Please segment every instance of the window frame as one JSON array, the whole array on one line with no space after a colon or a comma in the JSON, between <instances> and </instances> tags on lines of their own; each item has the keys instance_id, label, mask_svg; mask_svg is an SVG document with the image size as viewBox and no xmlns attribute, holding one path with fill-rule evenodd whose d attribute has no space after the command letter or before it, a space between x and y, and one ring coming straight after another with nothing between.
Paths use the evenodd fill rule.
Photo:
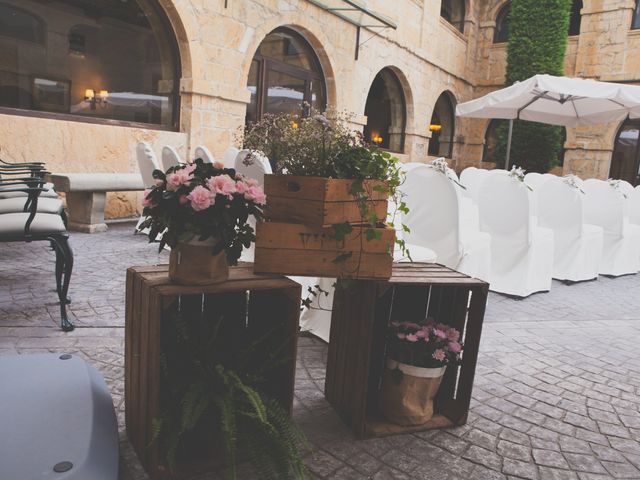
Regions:
<instances>
[{"instance_id":1,"label":"window frame","mask_svg":"<svg viewBox=\"0 0 640 480\"><path fill-rule=\"evenodd\" d=\"M171 126L161 124L130 121L96 117L90 117L69 113L49 112L32 109L25 109L0 106L0 114L26 117L68 121L82 123L96 124L134 128L142 128L151 130L174 131L180 131L180 110L181 106L180 83L182 76L182 63L176 33L166 12L157 0L148 0L148 4L160 20L168 42L173 61L173 69L172 112ZM46 29L43 41L46 45Z\"/></svg>"},{"instance_id":2,"label":"window frame","mask_svg":"<svg viewBox=\"0 0 640 480\"><path fill-rule=\"evenodd\" d=\"M635 126L640 132L640 119L626 119L619 127L616 134L611 152L611 156L608 174L609 178L614 178L612 175L612 170L615 152L621 135L626 126ZM636 177L635 181L628 182L635 186L640 185L640 137L639 135L634 150L634 166L633 170L635 173Z\"/></svg>"},{"instance_id":3,"label":"window frame","mask_svg":"<svg viewBox=\"0 0 640 480\"><path fill-rule=\"evenodd\" d=\"M580 12L584 6L584 2L581 0L573 0L572 2L569 21L569 25L568 36L571 37L580 35L581 25L581 18L582 16ZM572 21L574 18L574 13L578 14L577 15L577 31L572 34L571 28L573 24ZM576 4L580 3L580 9L574 10Z\"/></svg>"},{"instance_id":4,"label":"window frame","mask_svg":"<svg viewBox=\"0 0 640 480\"><path fill-rule=\"evenodd\" d=\"M511 3L512 2L508 1L500 8L496 16L495 23L494 33L493 38L493 44L501 44L508 43L509 37L509 31L505 39L498 39L498 37L500 30L498 29L499 25L507 21L510 14L511 7Z\"/></svg>"},{"instance_id":5,"label":"window frame","mask_svg":"<svg viewBox=\"0 0 640 480\"><path fill-rule=\"evenodd\" d=\"M462 34L464 34L466 19L466 9L465 0L441 0L441 4L440 17L455 28ZM442 15L444 8L445 2L448 2L450 6L452 1L456 1L460 2L462 13L462 19L458 22L453 22Z\"/></svg>"},{"instance_id":6,"label":"window frame","mask_svg":"<svg viewBox=\"0 0 640 480\"><path fill-rule=\"evenodd\" d=\"M14 40L17 40L31 44L38 45L45 47L47 46L46 38L45 23L41 16L33 13L23 8L14 6L14 5L1 1L0 2L0 6L4 5L10 7L15 10L22 12L27 15L34 18L37 22L40 30L39 33L42 36L41 41L33 41L22 38L14 37L9 37L5 35L0 34L0 38L10 38Z\"/></svg>"},{"instance_id":7,"label":"window frame","mask_svg":"<svg viewBox=\"0 0 640 480\"><path fill-rule=\"evenodd\" d=\"M433 133L430 139L429 145L427 149L427 154L430 156L442 156L448 159L452 159L453 149L455 141L456 126L455 107L456 109L452 94L447 91L443 91L438 97L434 105L430 119L430 124L436 111L436 107L440 99L444 97L448 104L452 127L451 128L451 138L449 142L449 150L446 155L440 155L440 153L434 154L430 153L431 141L433 137ZM441 117L440 119L441 124L443 123ZM440 143L439 136L438 138L438 143Z\"/></svg>"},{"instance_id":8,"label":"window frame","mask_svg":"<svg viewBox=\"0 0 640 480\"><path fill-rule=\"evenodd\" d=\"M640 28L640 0L636 0L636 4L632 14L630 29L631 30L639 30ZM633 26L636 22L637 19L637 26Z\"/></svg>"},{"instance_id":9,"label":"window frame","mask_svg":"<svg viewBox=\"0 0 640 480\"><path fill-rule=\"evenodd\" d=\"M295 66L270 57L264 56L259 53L259 46L251 60L258 62L258 69L256 91L256 121L261 120L266 112L266 101L268 94L268 72L274 71L295 77L304 80L305 85L304 90L303 101L311 104L312 86L312 82L316 81L320 82L323 99L322 111L324 111L328 103L326 82L324 73L320 61L311 44L301 34L294 30L288 28L281 27L270 32L267 36L276 33L284 33L299 39L307 45L312 54L310 60L312 61L319 73L301 68ZM303 117L308 115L308 109L303 109L302 114ZM247 123L246 113L245 115L245 123Z\"/></svg>"}]
</instances>

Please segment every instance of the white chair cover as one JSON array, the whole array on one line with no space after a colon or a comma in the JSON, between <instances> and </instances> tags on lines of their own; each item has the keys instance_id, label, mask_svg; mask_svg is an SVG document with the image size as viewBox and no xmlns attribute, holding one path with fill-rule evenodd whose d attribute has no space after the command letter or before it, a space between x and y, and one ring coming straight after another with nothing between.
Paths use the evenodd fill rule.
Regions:
<instances>
[{"instance_id":1,"label":"white chair cover","mask_svg":"<svg viewBox=\"0 0 640 480\"><path fill-rule=\"evenodd\" d=\"M164 171L168 170L169 168L173 167L182 163L179 155L175 149L171 146L166 145L162 149L162 153L161 157L162 161L162 167Z\"/></svg>"},{"instance_id":2,"label":"white chair cover","mask_svg":"<svg viewBox=\"0 0 640 480\"><path fill-rule=\"evenodd\" d=\"M235 170L246 177L256 179L261 187L264 185L264 175L273 173L269 160L263 153L250 150L242 150L237 153L234 165Z\"/></svg>"},{"instance_id":3,"label":"white chair cover","mask_svg":"<svg viewBox=\"0 0 640 480\"><path fill-rule=\"evenodd\" d=\"M409 209L409 213L402 219L409 228L410 233L405 233L404 238L409 245L409 250L413 259L416 246L433 250L439 263L474 277L484 279L489 278L490 254L490 237L469 225L460 226L463 221L460 208L460 195L451 179L432 167L422 164L404 166L407 178L399 188Z\"/></svg>"},{"instance_id":4,"label":"white chair cover","mask_svg":"<svg viewBox=\"0 0 640 480\"><path fill-rule=\"evenodd\" d=\"M640 225L640 184L634 188L634 192L630 194L628 198L628 207L629 220L631 224Z\"/></svg>"},{"instance_id":5,"label":"white chair cover","mask_svg":"<svg viewBox=\"0 0 640 480\"><path fill-rule=\"evenodd\" d=\"M224 152L223 159L223 163L226 169L227 168L235 168L235 161L238 154L240 150L234 147L230 147Z\"/></svg>"},{"instance_id":6,"label":"white chair cover","mask_svg":"<svg viewBox=\"0 0 640 480\"><path fill-rule=\"evenodd\" d=\"M138 165L145 189L154 185L154 180L152 175L153 171L161 168L155 154L151 146L148 142L142 141L138 143L136 150L136 156Z\"/></svg>"},{"instance_id":7,"label":"white chair cover","mask_svg":"<svg viewBox=\"0 0 640 480\"><path fill-rule=\"evenodd\" d=\"M209 163L211 164L215 162L214 156L211 153L207 147L201 145L196 147L194 152L196 158L200 158L202 159L204 163Z\"/></svg>"},{"instance_id":8,"label":"white chair cover","mask_svg":"<svg viewBox=\"0 0 640 480\"><path fill-rule=\"evenodd\" d=\"M145 188L148 188L154 185L154 179L152 174L154 170L160 169L160 167L154 152L151 146L148 142L142 141L138 143L136 150L136 156L138 165ZM136 226L136 231L144 221L146 217L141 216ZM146 229L140 233L149 234L149 229Z\"/></svg>"},{"instance_id":9,"label":"white chair cover","mask_svg":"<svg viewBox=\"0 0 640 480\"><path fill-rule=\"evenodd\" d=\"M553 231L536 226L530 217L532 200L530 191L522 182L502 172L491 173L483 182L479 191L480 229L491 235L491 255L490 290L519 297L525 297L536 292L550 290L553 268L553 254L554 246Z\"/></svg>"},{"instance_id":10,"label":"white chair cover","mask_svg":"<svg viewBox=\"0 0 640 480\"><path fill-rule=\"evenodd\" d=\"M534 191L537 195L538 225L553 230L554 234L554 260L553 277L558 280L577 281L590 280L598 277L603 245L603 231L601 227L584 223L584 208L585 194L559 177L554 177L538 184Z\"/></svg>"},{"instance_id":11,"label":"white chair cover","mask_svg":"<svg viewBox=\"0 0 640 480\"><path fill-rule=\"evenodd\" d=\"M466 188L463 191L464 196L471 199L477 206L477 198L479 189L483 181L489 173L489 170L481 169L474 167L468 167L461 172L460 179L460 183Z\"/></svg>"},{"instance_id":12,"label":"white chair cover","mask_svg":"<svg viewBox=\"0 0 640 480\"><path fill-rule=\"evenodd\" d=\"M609 182L595 179L590 179L585 181L582 188L585 192L585 221L590 224L598 225L604 229L604 241L602 258L599 273L605 275L616 276L637 273L640 268L640 227L630 223L626 214L626 200L621 189L614 188Z\"/></svg>"}]
</instances>

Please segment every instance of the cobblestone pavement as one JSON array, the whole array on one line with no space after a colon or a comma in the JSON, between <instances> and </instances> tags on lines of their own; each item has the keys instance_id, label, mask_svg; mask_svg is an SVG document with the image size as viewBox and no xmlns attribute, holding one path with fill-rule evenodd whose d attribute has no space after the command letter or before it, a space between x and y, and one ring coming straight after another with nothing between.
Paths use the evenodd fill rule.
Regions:
<instances>
[{"instance_id":1,"label":"cobblestone pavement","mask_svg":"<svg viewBox=\"0 0 640 480\"><path fill-rule=\"evenodd\" d=\"M489 301L469 423L459 428L361 441L355 439L322 397L327 346L311 338L300 338L294 415L315 448L305 459L314 479L441 479L571 479L592 480L617 478L640 479L640 313L640 275L569 285L554 283L552 293L538 294L520 301L492 294ZM73 353L83 356L100 369L111 389L119 417L121 441L121 480L147 479L127 441L123 425L123 356L124 284L126 267L168 261L146 242L146 237L132 235L132 225L113 225L106 234L72 234L76 263L70 291L72 317L79 328L67 335L58 329L58 308L53 287L53 255L42 242L29 244L0 244L0 354L52 351ZM253 478L247 473L240 478Z\"/></svg>"}]
</instances>

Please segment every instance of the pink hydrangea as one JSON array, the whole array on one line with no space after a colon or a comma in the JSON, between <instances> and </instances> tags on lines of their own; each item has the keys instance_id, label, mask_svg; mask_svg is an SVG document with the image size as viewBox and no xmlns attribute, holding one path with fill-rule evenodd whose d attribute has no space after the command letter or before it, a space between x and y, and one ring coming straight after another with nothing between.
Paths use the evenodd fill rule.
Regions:
<instances>
[{"instance_id":1,"label":"pink hydrangea","mask_svg":"<svg viewBox=\"0 0 640 480\"><path fill-rule=\"evenodd\" d=\"M461 350L462 349L460 343L456 341L452 341L454 342L450 342L448 346L449 350L453 353L459 353Z\"/></svg>"},{"instance_id":2,"label":"pink hydrangea","mask_svg":"<svg viewBox=\"0 0 640 480\"><path fill-rule=\"evenodd\" d=\"M436 350L435 350L432 356L435 360L442 361L446 358L446 355L444 350L442 349L438 349Z\"/></svg>"},{"instance_id":3,"label":"pink hydrangea","mask_svg":"<svg viewBox=\"0 0 640 480\"><path fill-rule=\"evenodd\" d=\"M427 330L425 329L421 329L416 332L416 336L420 338L428 338L429 334Z\"/></svg>"},{"instance_id":4,"label":"pink hydrangea","mask_svg":"<svg viewBox=\"0 0 640 480\"><path fill-rule=\"evenodd\" d=\"M219 175L209 179L207 183L210 190L215 194L219 194L224 195L231 198L233 194L237 191L236 182L232 178L227 175Z\"/></svg>"},{"instance_id":5,"label":"pink hydrangea","mask_svg":"<svg viewBox=\"0 0 640 480\"><path fill-rule=\"evenodd\" d=\"M155 203L153 201L149 196L152 191L151 189L146 189L144 192L144 196L143 201L142 203L143 207L148 207L152 208L155 207Z\"/></svg>"},{"instance_id":6,"label":"pink hydrangea","mask_svg":"<svg viewBox=\"0 0 640 480\"><path fill-rule=\"evenodd\" d=\"M174 173L167 175L166 180L167 186L167 190L172 191L177 190L181 185L185 185L189 183L193 177L193 172L195 169L195 165L187 165L187 166L174 172Z\"/></svg>"},{"instance_id":7,"label":"pink hydrangea","mask_svg":"<svg viewBox=\"0 0 640 480\"><path fill-rule=\"evenodd\" d=\"M443 339L447 338L446 332L438 328L437 328L433 330L433 334L437 337L441 339Z\"/></svg>"},{"instance_id":8,"label":"pink hydrangea","mask_svg":"<svg viewBox=\"0 0 640 480\"><path fill-rule=\"evenodd\" d=\"M266 196L263 191L261 187L257 186L250 186L248 191L244 193L245 199L254 201L256 204L263 205L266 203Z\"/></svg>"},{"instance_id":9,"label":"pink hydrangea","mask_svg":"<svg viewBox=\"0 0 640 480\"><path fill-rule=\"evenodd\" d=\"M257 180L255 179L250 178L245 180L247 184L251 187L257 187L259 184Z\"/></svg>"},{"instance_id":10,"label":"pink hydrangea","mask_svg":"<svg viewBox=\"0 0 640 480\"><path fill-rule=\"evenodd\" d=\"M248 187L244 181L240 180L236 182L236 192L242 195L243 195L247 192L248 188Z\"/></svg>"},{"instance_id":11,"label":"pink hydrangea","mask_svg":"<svg viewBox=\"0 0 640 480\"><path fill-rule=\"evenodd\" d=\"M410 334L406 335L406 340L410 342L414 343L418 341L418 337L414 334Z\"/></svg>"},{"instance_id":12,"label":"pink hydrangea","mask_svg":"<svg viewBox=\"0 0 640 480\"><path fill-rule=\"evenodd\" d=\"M187 197L190 200L192 208L197 211L204 210L210 206L215 202L215 197L212 196L210 191L206 188L202 186L196 186Z\"/></svg>"},{"instance_id":13,"label":"pink hydrangea","mask_svg":"<svg viewBox=\"0 0 640 480\"><path fill-rule=\"evenodd\" d=\"M399 332L398 334L397 332L397 337L402 340L404 340L406 338L406 334Z\"/></svg>"},{"instance_id":14,"label":"pink hydrangea","mask_svg":"<svg viewBox=\"0 0 640 480\"><path fill-rule=\"evenodd\" d=\"M187 195L182 194L184 195L180 195L179 200L180 205L185 205L190 202L187 196Z\"/></svg>"},{"instance_id":15,"label":"pink hydrangea","mask_svg":"<svg viewBox=\"0 0 640 480\"><path fill-rule=\"evenodd\" d=\"M453 328L449 328L447 332L447 337L449 341L455 342L459 341L460 337L460 332Z\"/></svg>"}]
</instances>

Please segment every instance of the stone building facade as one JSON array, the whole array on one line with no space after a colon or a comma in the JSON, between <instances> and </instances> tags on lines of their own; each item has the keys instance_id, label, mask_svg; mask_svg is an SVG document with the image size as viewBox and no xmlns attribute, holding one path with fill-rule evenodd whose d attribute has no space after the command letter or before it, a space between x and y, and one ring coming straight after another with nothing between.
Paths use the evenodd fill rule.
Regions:
<instances>
[{"instance_id":1,"label":"stone building facade","mask_svg":"<svg viewBox=\"0 0 640 480\"><path fill-rule=\"evenodd\" d=\"M404 109L402 150L396 153L404 161L428 161L435 131L431 128L436 102L444 94L451 105L475 98L504 84L506 43L494 43L497 17L506 0L366 0L367 8L397 28L358 27L320 5L340 5L342 0L126 0L138 3L144 11L151 3L166 16L166 34L175 39L178 74L171 79L162 68L154 80L158 97L173 87L180 100L175 103L174 124L148 125L143 122L107 121L64 113L47 114L37 111L3 106L0 90L0 158L10 161L44 161L53 172L137 172L135 146L141 139L151 143L158 156L163 145L173 145L183 157L190 158L198 145L205 145L218 159L235 140L236 133L243 127L251 94L246 84L255 53L268 34L281 26L296 32L312 47L322 70L327 106L352 113L354 128L362 129L367 123L365 113L368 94L377 75L384 70L392 72L401 86ZM566 74L605 80L632 82L640 79L640 30L630 29L636 9L635 0L585 0L581 12L580 34L570 37L566 60ZM567 135L564 171L606 179L619 124L594 128L569 130ZM441 118L437 120L450 132L447 152L458 171L468 165L481 165L487 120ZM140 195L112 194L109 201L109 217L133 215L139 210ZM0 9L16 7L40 15L44 24L51 16L42 11L48 3L37 0L0 0ZM97 16L86 8L76 13L83 0L70 1L60 0L66 15ZM80 57L86 59L83 35L59 33L56 37L79 43ZM3 81L3 60L11 49L3 49L3 33L0 21L0 89ZM57 47L51 35L41 43L48 51ZM361 12L349 12L364 24L372 20ZM71 81L69 89L74 96L80 83ZM100 0L106 9L111 0ZM119 51L124 61L129 52ZM86 103L95 100L84 96Z\"/></svg>"}]
</instances>

